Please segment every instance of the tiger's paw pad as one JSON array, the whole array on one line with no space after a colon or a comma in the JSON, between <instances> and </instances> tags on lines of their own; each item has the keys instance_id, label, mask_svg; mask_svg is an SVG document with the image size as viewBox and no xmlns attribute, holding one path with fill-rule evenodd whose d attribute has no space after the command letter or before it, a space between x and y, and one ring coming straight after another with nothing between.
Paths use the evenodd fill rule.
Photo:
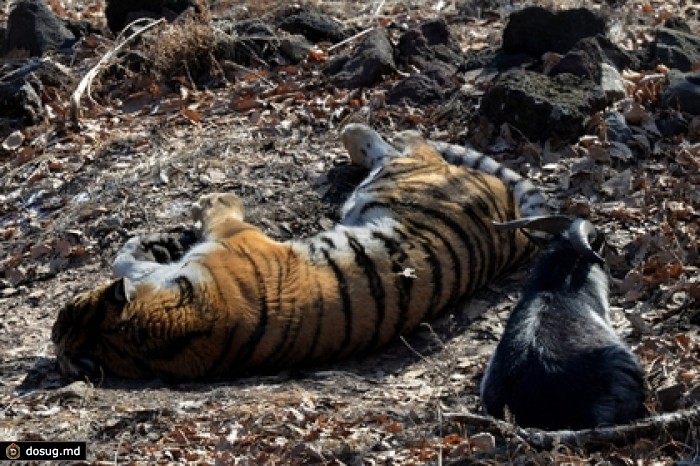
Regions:
<instances>
[{"instance_id":1,"label":"tiger's paw pad","mask_svg":"<svg viewBox=\"0 0 700 466\"><path fill-rule=\"evenodd\" d=\"M180 233L159 233L147 235L141 237L139 252L143 257L136 257L137 260L146 260L163 264L171 263L180 260L182 257L197 241L195 232L191 230L187 230Z\"/></svg>"},{"instance_id":2,"label":"tiger's paw pad","mask_svg":"<svg viewBox=\"0 0 700 466\"><path fill-rule=\"evenodd\" d=\"M345 147L349 154L353 164L362 166L371 169L382 163L387 158L400 155L399 153L392 145L387 142L375 131L364 124L356 123L352 123L345 126L341 132L341 139Z\"/></svg>"}]
</instances>

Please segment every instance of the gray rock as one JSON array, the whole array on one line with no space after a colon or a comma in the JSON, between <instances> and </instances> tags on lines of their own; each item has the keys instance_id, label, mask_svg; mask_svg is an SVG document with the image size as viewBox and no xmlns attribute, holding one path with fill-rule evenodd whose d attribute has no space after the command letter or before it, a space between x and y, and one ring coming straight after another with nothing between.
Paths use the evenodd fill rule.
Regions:
<instances>
[{"instance_id":1,"label":"gray rock","mask_svg":"<svg viewBox=\"0 0 700 466\"><path fill-rule=\"evenodd\" d=\"M671 29L690 34L693 32L689 25L686 21L679 17L672 17L665 20L663 26L666 28Z\"/></svg>"},{"instance_id":2,"label":"gray rock","mask_svg":"<svg viewBox=\"0 0 700 466\"><path fill-rule=\"evenodd\" d=\"M447 25L443 19L426 21L417 27L409 30L400 37L397 47L399 59L405 63L416 66L419 70L439 69L447 75L454 75L464 60L459 46L451 34Z\"/></svg>"},{"instance_id":3,"label":"gray rock","mask_svg":"<svg viewBox=\"0 0 700 466\"><path fill-rule=\"evenodd\" d=\"M662 107L675 109L695 115L700 115L700 71L688 73L682 73L676 70L672 70L668 75L668 80L669 84L662 95Z\"/></svg>"},{"instance_id":4,"label":"gray rock","mask_svg":"<svg viewBox=\"0 0 700 466\"><path fill-rule=\"evenodd\" d=\"M563 73L568 73L589 79L601 85L603 77L603 63L618 70L631 67L636 67L640 64L638 59L614 44L601 33L595 36L584 38L577 42L558 64L553 67L550 74L555 75Z\"/></svg>"},{"instance_id":5,"label":"gray rock","mask_svg":"<svg viewBox=\"0 0 700 466\"><path fill-rule=\"evenodd\" d=\"M462 71L469 71L477 69L486 69L493 70L497 73L501 73L514 68L524 68L537 62L531 56L524 54L508 54L503 52L500 47L489 47L478 51L466 51L463 55L463 60Z\"/></svg>"},{"instance_id":6,"label":"gray rock","mask_svg":"<svg viewBox=\"0 0 700 466\"><path fill-rule=\"evenodd\" d=\"M281 53L293 64L297 64L307 58L312 48L312 44L306 40L303 36L297 35L281 38L279 48Z\"/></svg>"},{"instance_id":7,"label":"gray rock","mask_svg":"<svg viewBox=\"0 0 700 466\"><path fill-rule=\"evenodd\" d=\"M660 111L655 119L655 124L663 138L672 138L679 135L687 133L689 121L685 116L685 115L675 110L665 109Z\"/></svg>"},{"instance_id":8,"label":"gray rock","mask_svg":"<svg viewBox=\"0 0 700 466\"><path fill-rule=\"evenodd\" d=\"M625 143L633 138L633 133L627 124L623 115L616 111L612 111L605 114L604 120L607 128L607 137L609 140L621 143Z\"/></svg>"},{"instance_id":9,"label":"gray rock","mask_svg":"<svg viewBox=\"0 0 700 466\"><path fill-rule=\"evenodd\" d=\"M106 0L105 15L109 29L116 34L123 29L126 25L139 18L165 18L169 21L173 20L190 7L198 10L198 5L197 0Z\"/></svg>"},{"instance_id":10,"label":"gray rock","mask_svg":"<svg viewBox=\"0 0 700 466\"><path fill-rule=\"evenodd\" d=\"M331 83L337 87L346 88L354 88L370 86L380 81L384 75L392 73L396 70L396 64L393 55L393 49L386 32L380 29L376 29L368 34L349 59L345 60L336 72L331 74Z\"/></svg>"},{"instance_id":11,"label":"gray rock","mask_svg":"<svg viewBox=\"0 0 700 466\"><path fill-rule=\"evenodd\" d=\"M614 67L606 63L601 63L601 77L600 84L605 94L608 101L612 103L627 97L627 88L624 79L618 70Z\"/></svg>"},{"instance_id":12,"label":"gray rock","mask_svg":"<svg viewBox=\"0 0 700 466\"><path fill-rule=\"evenodd\" d=\"M229 60L246 65L253 64L257 66L266 62L273 57L278 49L279 43L271 27L257 19L252 19L240 21L236 21L229 19L220 19L215 24L217 29L223 32L217 39L216 54L217 58Z\"/></svg>"},{"instance_id":13,"label":"gray rock","mask_svg":"<svg viewBox=\"0 0 700 466\"><path fill-rule=\"evenodd\" d=\"M42 121L45 116L45 111L40 96L29 82L20 80L7 84L0 84L0 118L11 120L15 120L19 126L27 126L36 124Z\"/></svg>"},{"instance_id":14,"label":"gray rock","mask_svg":"<svg viewBox=\"0 0 700 466\"><path fill-rule=\"evenodd\" d=\"M8 127L14 127L32 125L41 122L45 116L45 110L40 97L45 86L56 88L62 92L67 93L74 89L76 83L74 77L66 73L67 69L47 61L43 61L38 58L33 58L24 63L20 67L10 71L6 69L0 69L0 74L3 78L0 82L0 119L10 123Z\"/></svg>"},{"instance_id":15,"label":"gray rock","mask_svg":"<svg viewBox=\"0 0 700 466\"><path fill-rule=\"evenodd\" d=\"M429 72L413 75L399 82L389 93L387 97L388 104L408 104L416 106L433 104L445 100L448 91L449 81L437 71Z\"/></svg>"},{"instance_id":16,"label":"gray rock","mask_svg":"<svg viewBox=\"0 0 700 466\"><path fill-rule=\"evenodd\" d=\"M596 83L600 83L602 73L601 64L584 52L579 50L568 52L552 69L550 74L554 76L559 74L568 73L579 77L584 78Z\"/></svg>"},{"instance_id":17,"label":"gray rock","mask_svg":"<svg viewBox=\"0 0 700 466\"><path fill-rule=\"evenodd\" d=\"M546 52L566 53L580 40L586 37L592 37L605 32L605 20L588 9L582 8L566 10L555 13L541 7L529 7L511 14L503 35L503 50L507 53L525 53L538 58Z\"/></svg>"},{"instance_id":18,"label":"gray rock","mask_svg":"<svg viewBox=\"0 0 700 466\"><path fill-rule=\"evenodd\" d=\"M655 41L652 45L651 50L653 58L656 63L660 63L684 72L690 71L694 63L700 63L700 38L694 35L680 30L662 27L657 29Z\"/></svg>"},{"instance_id":19,"label":"gray rock","mask_svg":"<svg viewBox=\"0 0 700 466\"><path fill-rule=\"evenodd\" d=\"M597 63L607 63L618 70L622 70L626 68L631 68L635 69L639 67L639 61L637 57L619 47L602 34L599 34L592 37L586 37L577 42L572 49L572 51L582 51Z\"/></svg>"},{"instance_id":20,"label":"gray rock","mask_svg":"<svg viewBox=\"0 0 700 466\"><path fill-rule=\"evenodd\" d=\"M5 43L3 51L18 49L28 50L31 56L41 56L46 50L70 47L77 39L64 24L48 7L43 0L18 0L13 6L8 17Z\"/></svg>"},{"instance_id":21,"label":"gray rock","mask_svg":"<svg viewBox=\"0 0 700 466\"><path fill-rule=\"evenodd\" d=\"M350 37L355 32L333 18L311 7L298 7L284 12L277 20L277 27L293 34L300 34L313 43L324 41L336 43Z\"/></svg>"},{"instance_id":22,"label":"gray rock","mask_svg":"<svg viewBox=\"0 0 700 466\"><path fill-rule=\"evenodd\" d=\"M591 114L604 108L606 104L605 94L598 85L564 73L553 78L534 72L518 70L501 76L484 96L481 103L481 112L488 118L498 124L507 123L516 128L530 139L541 141L555 135L563 140L573 140L583 133L585 119Z\"/></svg>"}]
</instances>

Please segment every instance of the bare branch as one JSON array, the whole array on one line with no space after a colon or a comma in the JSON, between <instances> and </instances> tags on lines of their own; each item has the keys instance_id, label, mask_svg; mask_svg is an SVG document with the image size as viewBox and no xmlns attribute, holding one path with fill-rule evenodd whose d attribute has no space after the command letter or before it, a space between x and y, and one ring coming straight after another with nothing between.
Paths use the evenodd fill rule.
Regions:
<instances>
[{"instance_id":1,"label":"bare branch","mask_svg":"<svg viewBox=\"0 0 700 466\"><path fill-rule=\"evenodd\" d=\"M140 18L127 25L124 30L127 30L131 27L143 22L147 22L144 26L119 42L102 57L94 67L89 70L80 82L71 97L71 103L70 114L73 125L77 128L79 123L79 109L80 103L83 93L87 90L89 96L92 82L99 73L119 51L135 38L150 29L164 22L163 18L155 21L147 18Z\"/></svg>"},{"instance_id":2,"label":"bare branch","mask_svg":"<svg viewBox=\"0 0 700 466\"><path fill-rule=\"evenodd\" d=\"M649 438L667 435L684 441L689 429L700 427L700 405L684 410L650 417L631 424L574 431L574 430L547 431L531 428L522 428L507 422L490 417L467 413L443 413L444 417L453 421L488 429L503 435L515 435L535 448L540 449L549 449L558 444L565 444L571 446L588 448L616 443L628 443L640 438Z\"/></svg>"}]
</instances>

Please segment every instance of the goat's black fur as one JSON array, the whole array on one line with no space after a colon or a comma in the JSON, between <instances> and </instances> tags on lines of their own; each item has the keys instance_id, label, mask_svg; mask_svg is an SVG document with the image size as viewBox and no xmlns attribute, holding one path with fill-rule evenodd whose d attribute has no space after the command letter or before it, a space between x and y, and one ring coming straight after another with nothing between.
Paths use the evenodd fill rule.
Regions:
<instances>
[{"instance_id":1,"label":"goat's black fur","mask_svg":"<svg viewBox=\"0 0 700 466\"><path fill-rule=\"evenodd\" d=\"M488 414L503 419L506 406L520 426L547 429L579 429L624 423L645 416L643 371L636 358L617 336L609 323L607 275L601 263L575 250L565 231L553 239L549 248L541 254L521 299L511 314L502 338L488 366L481 388L482 401ZM592 242L596 248L603 242L601 237Z\"/></svg>"}]
</instances>

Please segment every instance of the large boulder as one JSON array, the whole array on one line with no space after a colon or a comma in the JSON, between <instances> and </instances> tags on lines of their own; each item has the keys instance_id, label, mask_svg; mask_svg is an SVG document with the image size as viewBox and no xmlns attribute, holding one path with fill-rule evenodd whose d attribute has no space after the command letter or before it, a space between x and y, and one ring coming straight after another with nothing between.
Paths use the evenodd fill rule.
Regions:
<instances>
[{"instance_id":1,"label":"large boulder","mask_svg":"<svg viewBox=\"0 0 700 466\"><path fill-rule=\"evenodd\" d=\"M400 37L397 47L399 59L403 62L414 66L421 70L440 69L444 74L452 75L459 69L464 59L458 44L451 34L447 25L443 19L425 21L417 27L409 30Z\"/></svg>"},{"instance_id":2,"label":"large boulder","mask_svg":"<svg viewBox=\"0 0 700 466\"><path fill-rule=\"evenodd\" d=\"M554 13L542 7L529 7L511 14L503 35L503 50L509 54L526 53L537 58L546 52L566 53L581 39L605 33L605 20L588 9L582 8L572 9Z\"/></svg>"},{"instance_id":3,"label":"large boulder","mask_svg":"<svg viewBox=\"0 0 700 466\"><path fill-rule=\"evenodd\" d=\"M341 23L330 16L310 7L295 7L286 11L277 18L277 27L290 33L302 35L308 40L314 43L325 41L336 43L350 37L354 31L346 27Z\"/></svg>"},{"instance_id":4,"label":"large boulder","mask_svg":"<svg viewBox=\"0 0 700 466\"><path fill-rule=\"evenodd\" d=\"M75 80L66 68L48 61L33 57L14 70L9 71L4 68L0 70L4 78L0 82L0 118L12 128L33 125L42 121L46 117L46 112L41 97L48 86L66 95L75 87Z\"/></svg>"},{"instance_id":5,"label":"large boulder","mask_svg":"<svg viewBox=\"0 0 700 466\"><path fill-rule=\"evenodd\" d=\"M687 73L682 73L672 69L667 78L669 83L662 96L662 107L675 109L689 113L693 115L700 115L700 71Z\"/></svg>"},{"instance_id":6,"label":"large boulder","mask_svg":"<svg viewBox=\"0 0 700 466\"><path fill-rule=\"evenodd\" d=\"M661 27L656 30L656 36L651 48L654 61L679 70L685 72L691 71L693 65L700 62L700 37L693 34L682 29L674 29L666 27Z\"/></svg>"},{"instance_id":7,"label":"large boulder","mask_svg":"<svg viewBox=\"0 0 700 466\"><path fill-rule=\"evenodd\" d=\"M6 36L2 50L4 52L16 49L27 50L31 56L40 56L48 50L66 48L74 44L77 40L75 36L65 25L63 21L56 16L43 0L18 0L14 4L8 16Z\"/></svg>"},{"instance_id":8,"label":"large boulder","mask_svg":"<svg viewBox=\"0 0 700 466\"><path fill-rule=\"evenodd\" d=\"M431 70L410 76L402 80L391 89L387 96L387 103L392 104L406 104L417 106L435 104L444 101L449 94L450 90L454 88L450 80L437 70Z\"/></svg>"},{"instance_id":9,"label":"large boulder","mask_svg":"<svg viewBox=\"0 0 700 466\"><path fill-rule=\"evenodd\" d=\"M553 136L566 140L575 140L583 131L586 117L606 107L606 98L601 88L592 82L564 74L552 78L539 73L519 70L502 75L482 98L481 113L497 124L508 123L530 139L541 141Z\"/></svg>"},{"instance_id":10,"label":"large boulder","mask_svg":"<svg viewBox=\"0 0 700 466\"><path fill-rule=\"evenodd\" d=\"M127 25L133 21L140 18L165 18L170 21L176 18L189 8L199 9L197 0L106 0L105 15L109 29L115 34L119 32Z\"/></svg>"},{"instance_id":11,"label":"large boulder","mask_svg":"<svg viewBox=\"0 0 700 466\"><path fill-rule=\"evenodd\" d=\"M326 73L331 75L331 83L337 87L346 88L352 88L367 87L375 84L381 80L383 76L392 73L397 69L393 54L393 48L385 30L377 29L369 33L351 56L342 58L330 63Z\"/></svg>"}]
</instances>

